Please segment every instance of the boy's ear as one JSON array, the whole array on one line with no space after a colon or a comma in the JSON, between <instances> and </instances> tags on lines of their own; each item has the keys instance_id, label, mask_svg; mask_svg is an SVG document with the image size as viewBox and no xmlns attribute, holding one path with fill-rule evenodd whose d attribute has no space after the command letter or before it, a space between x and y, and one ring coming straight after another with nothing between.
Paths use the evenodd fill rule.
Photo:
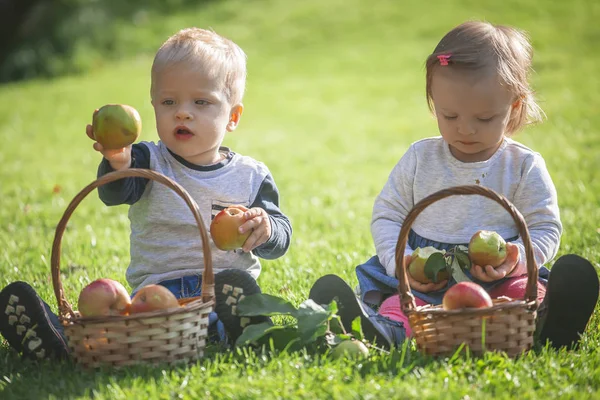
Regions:
<instances>
[{"instance_id":1,"label":"boy's ear","mask_svg":"<svg viewBox=\"0 0 600 400\"><path fill-rule=\"evenodd\" d=\"M233 106L230 112L230 116L229 121L226 127L227 131L231 132L231 131L235 130L240 121L243 110L244 109L243 104L240 103Z\"/></svg>"}]
</instances>

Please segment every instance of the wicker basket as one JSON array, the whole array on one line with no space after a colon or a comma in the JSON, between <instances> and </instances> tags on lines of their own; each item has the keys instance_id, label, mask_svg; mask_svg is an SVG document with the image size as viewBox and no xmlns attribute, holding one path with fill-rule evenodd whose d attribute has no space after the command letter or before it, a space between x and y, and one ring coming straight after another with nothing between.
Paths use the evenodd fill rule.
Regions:
<instances>
[{"instance_id":1,"label":"wicker basket","mask_svg":"<svg viewBox=\"0 0 600 400\"><path fill-rule=\"evenodd\" d=\"M535 263L530 236L522 215L506 198L487 188L475 185L453 187L439 191L419 201L408 214L401 229L396 250L396 273L399 279L398 289L400 296L401 308L408 317L418 349L428 355L450 355L462 344L467 345L474 354L480 354L486 351L502 351L511 356L516 356L530 349L533 343L537 303L537 287L538 271ZM403 257L410 228L419 214L427 207L437 201L453 195L480 195L496 201L506 209L514 219L525 246L528 278L524 300L510 299L506 298L493 300L493 307L480 309L443 310L442 306L430 306L416 307L413 295L411 294Z\"/></svg>"},{"instance_id":2,"label":"wicker basket","mask_svg":"<svg viewBox=\"0 0 600 400\"><path fill-rule=\"evenodd\" d=\"M160 174L146 169L129 169L124 171L116 171L103 176L86 187L71 201L57 227L53 244L51 262L53 285L59 308L59 315L65 330L71 355L77 363L87 367L112 366L122 366L140 363L170 363L194 361L202 357L206 343L209 313L213 310L214 298L214 277L208 236L196 203L182 186ZM150 179L165 185L178 194L187 204L194 216L198 226L203 248L204 262L201 297L190 298L179 300L182 307L123 316L119 316L84 318L72 308L66 299L60 277L60 264L61 242L68 220L79 203L95 188L126 177L138 177Z\"/></svg>"}]
</instances>

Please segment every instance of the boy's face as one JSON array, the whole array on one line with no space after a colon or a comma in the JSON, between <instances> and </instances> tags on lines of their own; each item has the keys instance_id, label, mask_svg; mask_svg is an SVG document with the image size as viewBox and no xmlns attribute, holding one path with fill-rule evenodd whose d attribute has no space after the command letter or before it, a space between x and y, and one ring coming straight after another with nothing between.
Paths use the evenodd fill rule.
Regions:
<instances>
[{"instance_id":1,"label":"boy's face","mask_svg":"<svg viewBox=\"0 0 600 400\"><path fill-rule=\"evenodd\" d=\"M514 97L510 91L499 83L496 76L492 74L476 77L468 76L462 71L453 71L448 68L440 67L432 77L432 96L436 118L441 135L448 144L454 157L463 162L474 162L487 160L495 153L504 138L507 125L510 119Z\"/></svg>"},{"instance_id":2,"label":"boy's face","mask_svg":"<svg viewBox=\"0 0 600 400\"><path fill-rule=\"evenodd\" d=\"M226 97L222 80L210 77L207 73L184 64L179 64L167 68L156 76L152 98L152 102L155 112L156 121L159 138L169 149L189 162L198 165L207 165L217 163L221 158L219 148L227 131L232 131L237 127L243 108L241 104L232 105Z\"/></svg>"}]
</instances>

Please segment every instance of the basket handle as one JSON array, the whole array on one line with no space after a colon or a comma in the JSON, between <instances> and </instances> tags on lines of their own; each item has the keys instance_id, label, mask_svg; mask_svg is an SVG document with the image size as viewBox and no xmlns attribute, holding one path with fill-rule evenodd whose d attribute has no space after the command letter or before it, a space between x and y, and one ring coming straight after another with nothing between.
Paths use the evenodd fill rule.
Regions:
<instances>
[{"instance_id":1,"label":"basket handle","mask_svg":"<svg viewBox=\"0 0 600 400\"><path fill-rule=\"evenodd\" d=\"M401 308L406 311L411 311L416 309L416 305L408 283L407 270L404 264L404 254L410 229L419 214L428 206L442 199L455 195L480 195L496 201L505 209L509 212L516 224L525 247L528 279L525 294L525 300L528 302L536 300L537 296L537 290L538 270L535 261L530 235L525 221L522 215L510 201L503 196L492 190L478 185L466 185L447 188L434 193L420 200L408 213L402 225L397 244L395 257L396 265L396 274L399 280L398 289L400 296Z\"/></svg>"},{"instance_id":2,"label":"basket handle","mask_svg":"<svg viewBox=\"0 0 600 400\"><path fill-rule=\"evenodd\" d=\"M126 170L109 172L88 185L77 194L68 206L56 228L52 250L51 261L52 279L55 295L57 299L60 314L62 318L69 317L74 318L75 314L72 307L66 299L60 276L60 262L62 237L69 219L77 206L95 188L120 179L130 177L139 177L149 179L161 183L173 190L183 199L190 209L198 225L203 248L203 259L205 267L203 271L201 293L203 302L214 300L214 277L209 238L196 202L183 187L171 179L159 173L146 169L131 168Z\"/></svg>"}]
</instances>

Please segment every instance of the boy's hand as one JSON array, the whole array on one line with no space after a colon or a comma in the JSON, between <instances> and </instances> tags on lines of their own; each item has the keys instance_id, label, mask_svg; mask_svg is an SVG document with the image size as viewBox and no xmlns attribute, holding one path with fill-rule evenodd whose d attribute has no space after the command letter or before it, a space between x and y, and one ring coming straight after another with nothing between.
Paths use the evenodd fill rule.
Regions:
<instances>
[{"instance_id":1,"label":"boy's hand","mask_svg":"<svg viewBox=\"0 0 600 400\"><path fill-rule=\"evenodd\" d=\"M444 280L437 283L421 283L415 280L410 274L407 269L408 282L411 288L420 292L425 293L431 292L443 289L447 284L449 280ZM407 268L410 263L411 259L411 255L405 255L404 258L404 264Z\"/></svg>"},{"instance_id":2,"label":"boy's hand","mask_svg":"<svg viewBox=\"0 0 600 400\"><path fill-rule=\"evenodd\" d=\"M473 264L470 270L472 276L481 281L486 282L492 282L503 278L509 275L514 269L523 267L524 262L520 260L519 251L518 246L512 243L507 243L507 257L503 264L495 268L490 265L485 266L481 266Z\"/></svg>"},{"instance_id":3,"label":"boy's hand","mask_svg":"<svg viewBox=\"0 0 600 400\"><path fill-rule=\"evenodd\" d=\"M245 252L249 252L267 241L271 235L271 223L267 212L263 209L259 207L253 207L244 212L244 217L247 221L239 227L239 232L242 233L253 231L246 240L241 249Z\"/></svg>"},{"instance_id":4,"label":"boy's hand","mask_svg":"<svg viewBox=\"0 0 600 400\"><path fill-rule=\"evenodd\" d=\"M131 145L120 149L104 149L101 143L95 142L93 146L94 149L102 154L105 159L110 163L111 167L115 170L120 170L129 168L131 164ZM93 128L91 124L86 125L86 133L88 137L94 140ZM94 115L98 112L98 108L94 111Z\"/></svg>"}]
</instances>

